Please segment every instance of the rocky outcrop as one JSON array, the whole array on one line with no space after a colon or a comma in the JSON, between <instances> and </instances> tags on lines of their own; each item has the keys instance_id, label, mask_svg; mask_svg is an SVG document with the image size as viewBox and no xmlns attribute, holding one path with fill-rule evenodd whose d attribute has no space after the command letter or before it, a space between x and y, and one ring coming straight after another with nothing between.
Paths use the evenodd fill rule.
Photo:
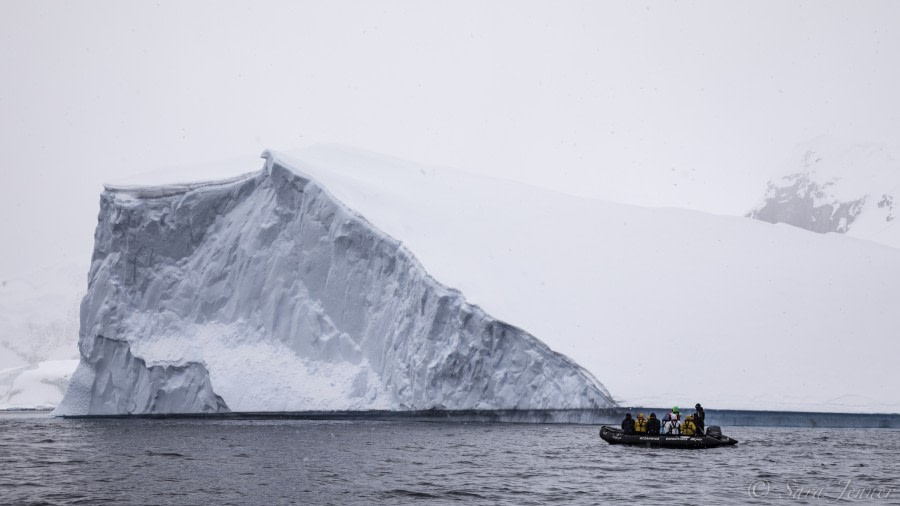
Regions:
<instances>
[{"instance_id":1,"label":"rocky outcrop","mask_svg":"<svg viewBox=\"0 0 900 506\"><path fill-rule=\"evenodd\" d=\"M763 205L748 213L748 217L771 223L784 223L819 233L835 232L840 233L848 232L854 221L865 207L866 196L847 201L841 201L830 195L829 189L836 181L829 181L822 183L816 182L808 172L789 175L778 182L769 182Z\"/></svg>"}]
</instances>

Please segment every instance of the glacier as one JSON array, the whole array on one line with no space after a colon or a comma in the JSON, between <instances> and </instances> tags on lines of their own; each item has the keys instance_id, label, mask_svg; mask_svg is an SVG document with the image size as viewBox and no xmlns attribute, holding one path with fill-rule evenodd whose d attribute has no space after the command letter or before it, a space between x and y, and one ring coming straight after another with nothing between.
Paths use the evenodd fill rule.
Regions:
<instances>
[{"instance_id":1,"label":"glacier","mask_svg":"<svg viewBox=\"0 0 900 506\"><path fill-rule=\"evenodd\" d=\"M79 334L80 361L55 415L89 415L331 410L596 409L615 405L610 394L593 374L523 330L495 318L466 300L461 292L437 282L406 247L339 201L321 184L303 172L308 166L267 150L263 170L214 182L146 186L108 185L103 192Z\"/></svg>"}]
</instances>

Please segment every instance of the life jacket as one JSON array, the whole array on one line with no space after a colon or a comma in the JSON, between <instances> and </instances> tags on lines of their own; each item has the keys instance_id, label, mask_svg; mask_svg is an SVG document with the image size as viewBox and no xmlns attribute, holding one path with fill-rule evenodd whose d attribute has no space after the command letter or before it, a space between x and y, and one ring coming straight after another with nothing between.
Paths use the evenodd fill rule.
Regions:
<instances>
[{"instance_id":1,"label":"life jacket","mask_svg":"<svg viewBox=\"0 0 900 506\"><path fill-rule=\"evenodd\" d=\"M673 435L680 435L680 430L681 424L676 420L671 420L665 423L665 433Z\"/></svg>"},{"instance_id":2,"label":"life jacket","mask_svg":"<svg viewBox=\"0 0 900 506\"><path fill-rule=\"evenodd\" d=\"M697 428L692 420L686 420L682 425L681 429L682 435L691 436L695 435L697 432Z\"/></svg>"},{"instance_id":3,"label":"life jacket","mask_svg":"<svg viewBox=\"0 0 900 506\"><path fill-rule=\"evenodd\" d=\"M635 420L635 426L634 428L636 433L646 433L647 431L647 420L640 417Z\"/></svg>"}]
</instances>

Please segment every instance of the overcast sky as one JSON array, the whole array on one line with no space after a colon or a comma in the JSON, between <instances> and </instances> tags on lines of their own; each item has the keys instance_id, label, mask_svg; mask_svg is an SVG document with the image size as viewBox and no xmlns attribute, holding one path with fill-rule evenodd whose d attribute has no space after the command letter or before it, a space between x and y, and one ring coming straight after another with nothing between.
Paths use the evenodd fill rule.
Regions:
<instances>
[{"instance_id":1,"label":"overcast sky","mask_svg":"<svg viewBox=\"0 0 900 506\"><path fill-rule=\"evenodd\" d=\"M320 142L338 142L415 160L539 184L566 191L646 205L681 205L725 213L741 213L800 143L824 135L850 142L896 143L900 129L900 2L760 2L421 2L61 2L1 0L0 13L0 165L4 175L0 191L0 278L66 258L88 260L102 182L157 168L256 154L266 147L288 149Z\"/></svg>"}]
</instances>

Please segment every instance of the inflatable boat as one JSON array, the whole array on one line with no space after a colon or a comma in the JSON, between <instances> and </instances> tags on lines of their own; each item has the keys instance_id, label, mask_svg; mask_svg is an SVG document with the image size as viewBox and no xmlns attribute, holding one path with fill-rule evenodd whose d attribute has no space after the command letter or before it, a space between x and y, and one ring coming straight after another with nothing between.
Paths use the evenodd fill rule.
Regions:
<instances>
[{"instance_id":1,"label":"inflatable boat","mask_svg":"<svg viewBox=\"0 0 900 506\"><path fill-rule=\"evenodd\" d=\"M667 435L652 436L644 433L626 434L620 428L604 426L600 430L600 437L610 444L618 444L651 447L671 448L700 449L734 445L739 442L732 438L722 435L720 427L716 426L709 426L705 435L689 436Z\"/></svg>"}]
</instances>

